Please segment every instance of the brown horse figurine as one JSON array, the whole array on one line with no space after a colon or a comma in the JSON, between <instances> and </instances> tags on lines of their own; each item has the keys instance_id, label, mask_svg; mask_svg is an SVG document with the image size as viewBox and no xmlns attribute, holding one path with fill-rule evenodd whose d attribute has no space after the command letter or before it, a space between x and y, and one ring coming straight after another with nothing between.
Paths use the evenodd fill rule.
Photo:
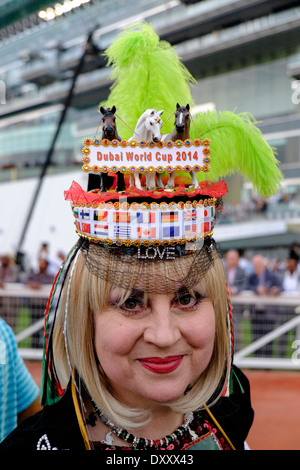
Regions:
<instances>
[{"instance_id":1,"label":"brown horse figurine","mask_svg":"<svg viewBox=\"0 0 300 470\"><path fill-rule=\"evenodd\" d=\"M115 113L117 108L114 106L111 108L105 108L102 106L99 108L102 115L102 134L101 138L102 140L106 139L110 141L116 140L121 141L121 137L119 135L117 130ZM99 175L89 175L89 179L88 190L94 189L99 187L101 192L107 191L111 186L113 182L113 178L106 173L102 173ZM118 171L117 174L117 183L116 190L121 191L125 190L124 174Z\"/></svg>"},{"instance_id":2,"label":"brown horse figurine","mask_svg":"<svg viewBox=\"0 0 300 470\"><path fill-rule=\"evenodd\" d=\"M172 141L181 140L183 141L190 138L190 107L188 103L186 106L180 106L177 102L175 116L174 128L168 139Z\"/></svg>"},{"instance_id":3,"label":"brown horse figurine","mask_svg":"<svg viewBox=\"0 0 300 470\"><path fill-rule=\"evenodd\" d=\"M174 142L177 140L185 141L185 140L190 138L190 124L191 120L190 113L190 107L188 103L185 107L181 106L177 103L176 107L174 128L171 134L164 136L163 140L166 141L170 140ZM170 173L169 179L166 185L166 188L170 189L174 188L175 183L174 178L175 180L175 170ZM192 182L195 186L198 186L198 182L195 175L194 171L191 171Z\"/></svg>"}]
</instances>

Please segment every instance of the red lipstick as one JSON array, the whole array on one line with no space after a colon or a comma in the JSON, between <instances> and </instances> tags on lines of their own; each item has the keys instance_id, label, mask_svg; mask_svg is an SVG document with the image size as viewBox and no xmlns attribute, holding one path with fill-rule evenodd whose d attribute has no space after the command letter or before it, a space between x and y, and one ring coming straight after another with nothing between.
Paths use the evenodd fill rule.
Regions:
<instances>
[{"instance_id":1,"label":"red lipstick","mask_svg":"<svg viewBox=\"0 0 300 470\"><path fill-rule=\"evenodd\" d=\"M183 358L183 355L177 355L173 356L168 356L163 358L159 357L148 357L139 359L140 363L147 369L154 373L163 374L170 373L178 368Z\"/></svg>"}]
</instances>

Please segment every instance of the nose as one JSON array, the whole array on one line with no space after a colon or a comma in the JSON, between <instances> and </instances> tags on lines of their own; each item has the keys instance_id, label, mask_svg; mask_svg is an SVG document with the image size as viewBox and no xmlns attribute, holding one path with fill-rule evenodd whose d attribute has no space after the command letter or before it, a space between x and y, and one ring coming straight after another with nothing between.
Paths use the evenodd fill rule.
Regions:
<instances>
[{"instance_id":1,"label":"nose","mask_svg":"<svg viewBox=\"0 0 300 470\"><path fill-rule=\"evenodd\" d=\"M111 126L107 126L106 129L106 134L109 136L113 135L113 127Z\"/></svg>"},{"instance_id":2,"label":"nose","mask_svg":"<svg viewBox=\"0 0 300 470\"><path fill-rule=\"evenodd\" d=\"M155 142L159 142L159 138L158 137L154 137L153 140Z\"/></svg>"},{"instance_id":3,"label":"nose","mask_svg":"<svg viewBox=\"0 0 300 470\"><path fill-rule=\"evenodd\" d=\"M144 332L144 340L149 343L153 344L160 348L168 348L172 346L177 343L181 337L181 334L179 326L177 322L177 317L172 314L169 307L164 307L161 303L159 310L155 311L152 310L148 325Z\"/></svg>"},{"instance_id":4,"label":"nose","mask_svg":"<svg viewBox=\"0 0 300 470\"><path fill-rule=\"evenodd\" d=\"M184 126L182 125L176 125L176 128L178 132L183 132L184 130Z\"/></svg>"}]
</instances>

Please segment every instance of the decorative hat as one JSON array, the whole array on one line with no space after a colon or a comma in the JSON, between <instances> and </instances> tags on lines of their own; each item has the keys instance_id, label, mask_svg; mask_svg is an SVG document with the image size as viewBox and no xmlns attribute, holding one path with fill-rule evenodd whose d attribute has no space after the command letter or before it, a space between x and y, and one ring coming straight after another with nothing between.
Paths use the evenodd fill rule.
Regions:
<instances>
[{"instance_id":1,"label":"decorative hat","mask_svg":"<svg viewBox=\"0 0 300 470\"><path fill-rule=\"evenodd\" d=\"M145 23L132 26L121 34L107 50L108 64L113 66L112 76L115 80L106 104L112 108L100 107L101 117L95 136L84 139L82 171L89 173L88 192L75 182L65 194L66 199L72 201L76 230L79 236L109 249L116 247L135 248L139 256L151 258L181 254L202 246L204 240L212 236L216 213L216 202L227 193L226 183L219 178L236 170L252 181L255 189L263 196L269 196L276 191L281 177L273 151L264 139L251 116L245 113L239 115L229 112L210 112L192 115L191 108L193 103L189 86L194 80L180 61L174 49L167 43L159 40L151 25ZM96 135L101 124L102 136ZM162 112L167 120L162 122Z\"/></svg>"},{"instance_id":2,"label":"decorative hat","mask_svg":"<svg viewBox=\"0 0 300 470\"><path fill-rule=\"evenodd\" d=\"M122 32L107 50L108 65L112 66L111 77L114 81L108 99L100 107L100 123L95 113L95 135L84 138L82 169L88 176L88 188L83 188L75 181L65 193L65 199L71 202L75 226L79 241L69 254L55 281L46 310L46 326L56 294L61 292L61 287L79 248L85 254L87 266L92 273L126 289L132 284L132 276L141 284L144 291L165 292L178 284L178 279L166 278L165 270L160 277L160 268L165 261L181 257L187 260L188 272L184 273L182 283L188 287L197 284L218 254L214 246L213 231L217 215L222 207L222 198L227 192L227 187L222 178L237 171L253 183L254 189L261 195L267 197L276 192L282 176L273 150L264 139L253 117L247 113L219 112L213 111L192 115L193 102L190 91L194 79L180 61L174 48L157 36L151 25L143 23L134 25ZM53 387L56 375L52 365L52 336L45 334L44 395L47 395L47 384ZM228 324L232 338L232 322L230 317Z\"/></svg>"}]
</instances>

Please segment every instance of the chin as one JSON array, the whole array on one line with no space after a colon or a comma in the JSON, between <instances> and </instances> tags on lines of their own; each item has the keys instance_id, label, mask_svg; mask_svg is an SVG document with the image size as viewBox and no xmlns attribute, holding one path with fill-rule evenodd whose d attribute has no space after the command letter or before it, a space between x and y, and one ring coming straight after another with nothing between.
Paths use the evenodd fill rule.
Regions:
<instances>
[{"instance_id":1,"label":"chin","mask_svg":"<svg viewBox=\"0 0 300 470\"><path fill-rule=\"evenodd\" d=\"M183 394L179 394L181 395L173 395L162 397L156 400L152 400L155 401L157 403L162 405L167 404L174 402L183 396Z\"/></svg>"},{"instance_id":2,"label":"chin","mask_svg":"<svg viewBox=\"0 0 300 470\"><path fill-rule=\"evenodd\" d=\"M174 389L168 391L167 389L158 390L154 393L153 388L150 394L146 397L144 397L154 402L161 404L169 403L174 401L182 397L183 396L186 389L186 387L184 388L180 387L180 390L175 391Z\"/></svg>"}]
</instances>

